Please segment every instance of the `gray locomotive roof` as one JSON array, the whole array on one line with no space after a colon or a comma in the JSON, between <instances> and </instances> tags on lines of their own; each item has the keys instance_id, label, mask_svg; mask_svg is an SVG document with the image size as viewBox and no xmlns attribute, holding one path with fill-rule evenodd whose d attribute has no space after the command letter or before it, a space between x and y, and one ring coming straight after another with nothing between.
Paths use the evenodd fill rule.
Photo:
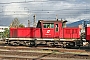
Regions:
<instances>
[{"instance_id":1,"label":"gray locomotive roof","mask_svg":"<svg viewBox=\"0 0 90 60\"><path fill-rule=\"evenodd\" d=\"M59 22L63 22L64 23L68 21L66 20L40 20L37 22L43 22L50 23Z\"/></svg>"}]
</instances>

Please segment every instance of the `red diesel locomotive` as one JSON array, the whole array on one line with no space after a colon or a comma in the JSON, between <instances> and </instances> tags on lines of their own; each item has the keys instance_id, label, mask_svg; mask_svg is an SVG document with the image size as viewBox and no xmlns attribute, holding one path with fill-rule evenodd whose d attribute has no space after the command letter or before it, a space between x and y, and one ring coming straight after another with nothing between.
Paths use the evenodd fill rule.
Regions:
<instances>
[{"instance_id":1,"label":"red diesel locomotive","mask_svg":"<svg viewBox=\"0 0 90 60\"><path fill-rule=\"evenodd\" d=\"M10 28L10 38L5 39L7 40L7 44L16 45L23 45L30 46L34 46L43 45L41 46L45 45L47 46L62 47L72 47L79 46L83 46L83 39L81 39L80 30L80 28L78 27L66 27L66 22L68 21L64 21L60 20L62 21L56 20L58 21L54 21L48 20L50 21L43 20L39 20L36 27L31 27L17 28ZM90 31L89 33L90 27L89 27L87 28L86 29L87 33L86 31L86 41L88 41L89 43L90 39Z\"/></svg>"}]
</instances>

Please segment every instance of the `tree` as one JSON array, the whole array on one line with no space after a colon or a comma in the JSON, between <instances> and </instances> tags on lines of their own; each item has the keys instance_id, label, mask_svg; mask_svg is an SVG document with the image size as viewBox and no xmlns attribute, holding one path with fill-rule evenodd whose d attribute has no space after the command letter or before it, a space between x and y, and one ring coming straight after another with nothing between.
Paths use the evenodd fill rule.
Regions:
<instances>
[{"instance_id":1,"label":"tree","mask_svg":"<svg viewBox=\"0 0 90 60\"><path fill-rule=\"evenodd\" d=\"M20 22L19 22L18 18L14 18L14 19L11 24L10 27L19 27Z\"/></svg>"},{"instance_id":2,"label":"tree","mask_svg":"<svg viewBox=\"0 0 90 60\"><path fill-rule=\"evenodd\" d=\"M2 35L3 35L3 38L8 38L9 36L9 29L7 28L5 28L5 30Z\"/></svg>"},{"instance_id":3,"label":"tree","mask_svg":"<svg viewBox=\"0 0 90 60\"><path fill-rule=\"evenodd\" d=\"M21 25L18 19L19 18L14 18L14 19L11 24L10 27L15 27L13 28L21 27L25 27L22 23Z\"/></svg>"},{"instance_id":4,"label":"tree","mask_svg":"<svg viewBox=\"0 0 90 60\"><path fill-rule=\"evenodd\" d=\"M26 27L22 24L19 24L19 27Z\"/></svg>"}]
</instances>

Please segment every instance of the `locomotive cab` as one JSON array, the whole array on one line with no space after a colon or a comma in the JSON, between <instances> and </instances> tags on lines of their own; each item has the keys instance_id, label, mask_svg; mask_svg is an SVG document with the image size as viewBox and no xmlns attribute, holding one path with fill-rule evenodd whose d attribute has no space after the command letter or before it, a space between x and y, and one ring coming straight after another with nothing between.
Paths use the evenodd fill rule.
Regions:
<instances>
[{"instance_id":1,"label":"locomotive cab","mask_svg":"<svg viewBox=\"0 0 90 60\"><path fill-rule=\"evenodd\" d=\"M50 20L48 21L46 20L42 21L44 20L39 20L37 26L37 27L41 28L42 35L40 36L43 38L60 38L60 33L61 35L60 31L62 31L62 27L63 25L66 26L64 24L68 21L61 21L63 20L59 21L54 21Z\"/></svg>"}]
</instances>

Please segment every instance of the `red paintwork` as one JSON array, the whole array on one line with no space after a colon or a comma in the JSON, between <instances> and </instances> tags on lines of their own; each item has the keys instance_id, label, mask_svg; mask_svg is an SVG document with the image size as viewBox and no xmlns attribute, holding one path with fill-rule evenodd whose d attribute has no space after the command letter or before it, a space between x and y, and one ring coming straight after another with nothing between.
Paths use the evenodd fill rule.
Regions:
<instances>
[{"instance_id":1,"label":"red paintwork","mask_svg":"<svg viewBox=\"0 0 90 60\"><path fill-rule=\"evenodd\" d=\"M54 36L54 29L52 28L43 28L42 31L42 38L53 38Z\"/></svg>"},{"instance_id":2,"label":"red paintwork","mask_svg":"<svg viewBox=\"0 0 90 60\"><path fill-rule=\"evenodd\" d=\"M30 32L31 34L30 29L31 28L18 28L17 31L17 37L23 38L23 37L27 38L25 37L30 37Z\"/></svg>"},{"instance_id":3,"label":"red paintwork","mask_svg":"<svg viewBox=\"0 0 90 60\"><path fill-rule=\"evenodd\" d=\"M23 38L70 38L68 39L73 38L80 38L80 29L75 27L72 27L68 28L70 27L62 28L62 22L58 21L55 21L54 23L54 27L52 28L45 28L43 27L43 23L46 23L42 21L40 24L42 27L40 28L29 27L21 28L10 28L10 37L14 37ZM58 31L56 31L56 27L58 24ZM88 35L87 38L89 38Z\"/></svg>"},{"instance_id":4,"label":"red paintwork","mask_svg":"<svg viewBox=\"0 0 90 60\"><path fill-rule=\"evenodd\" d=\"M40 38L41 36L40 28L33 28L33 31L30 32L33 33L33 36L31 37L36 38Z\"/></svg>"},{"instance_id":5,"label":"red paintwork","mask_svg":"<svg viewBox=\"0 0 90 60\"><path fill-rule=\"evenodd\" d=\"M44 28L42 29L42 33L40 32L40 28L10 28L10 37L14 37L25 38L40 38L42 34L42 38L80 38L80 33L79 35L80 29L78 28L59 28L59 32L55 32L55 29L53 28ZM87 39L90 39L90 37L88 37L89 35L88 34L90 33L89 31L90 30L86 31L89 32L87 35ZM90 28L89 27L89 29L90 29Z\"/></svg>"},{"instance_id":6,"label":"red paintwork","mask_svg":"<svg viewBox=\"0 0 90 60\"><path fill-rule=\"evenodd\" d=\"M63 31L63 35L64 33L63 38L80 38L80 29L78 28L64 28Z\"/></svg>"},{"instance_id":7,"label":"red paintwork","mask_svg":"<svg viewBox=\"0 0 90 60\"><path fill-rule=\"evenodd\" d=\"M54 21L54 28L44 28L43 26L43 22L41 23L42 27L42 32L41 30L42 34L42 38L61 38L62 34L61 31L62 27L62 23L60 21L56 21L55 23ZM58 24L58 31L56 31L56 29L55 25Z\"/></svg>"},{"instance_id":8,"label":"red paintwork","mask_svg":"<svg viewBox=\"0 0 90 60\"><path fill-rule=\"evenodd\" d=\"M16 38L17 36L17 28L10 28L10 36L11 38L14 37Z\"/></svg>"},{"instance_id":9,"label":"red paintwork","mask_svg":"<svg viewBox=\"0 0 90 60\"><path fill-rule=\"evenodd\" d=\"M86 27L86 40L89 41L90 41L90 27Z\"/></svg>"},{"instance_id":10,"label":"red paintwork","mask_svg":"<svg viewBox=\"0 0 90 60\"><path fill-rule=\"evenodd\" d=\"M41 36L40 32L40 28L10 28L10 37L15 38L13 37L24 38L31 38L35 37L40 38Z\"/></svg>"},{"instance_id":11,"label":"red paintwork","mask_svg":"<svg viewBox=\"0 0 90 60\"><path fill-rule=\"evenodd\" d=\"M62 23L60 22L55 22L54 25L55 27L55 24L58 24L58 30L57 32L54 26L54 38L61 38L61 34L62 30L61 32L62 27Z\"/></svg>"},{"instance_id":12,"label":"red paintwork","mask_svg":"<svg viewBox=\"0 0 90 60\"><path fill-rule=\"evenodd\" d=\"M63 28L60 28L60 30L59 35L60 33L59 38L63 38L63 34L64 36L63 32Z\"/></svg>"}]
</instances>

